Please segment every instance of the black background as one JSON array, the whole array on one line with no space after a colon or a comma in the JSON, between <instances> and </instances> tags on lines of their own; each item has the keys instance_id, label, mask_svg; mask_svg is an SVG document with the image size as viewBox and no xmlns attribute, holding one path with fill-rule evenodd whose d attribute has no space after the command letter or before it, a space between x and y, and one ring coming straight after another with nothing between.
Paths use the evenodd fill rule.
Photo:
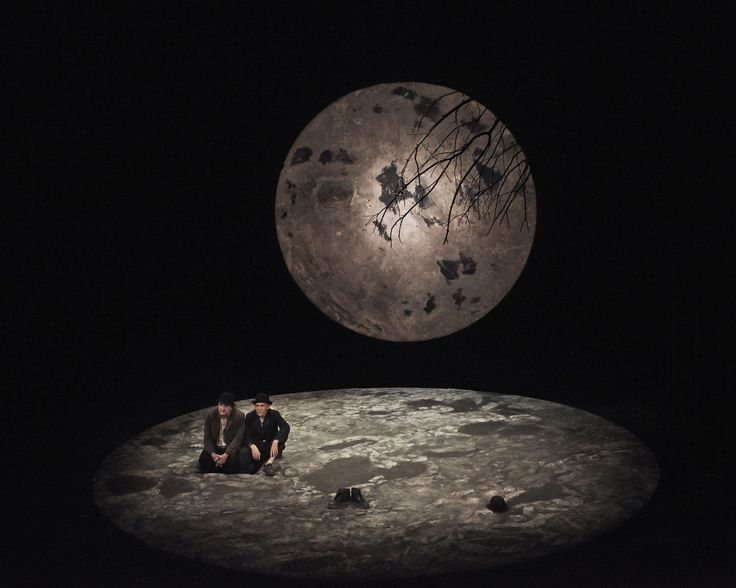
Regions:
<instances>
[{"instance_id":1,"label":"black background","mask_svg":"<svg viewBox=\"0 0 736 588\"><path fill-rule=\"evenodd\" d=\"M100 9L67 5L24 5L24 18L3 18L10 59L5 60L4 207L18 252L9 259L7 278L13 300L5 349L10 387L5 469L21 500L7 503L10 527L3 540L8 584L51 585L64 578L82 585L179 585L218 581L263 581L156 552L118 531L99 516L91 499L91 477L108 452L147 427L213 403L222 387L233 387L240 398L329 388L400 386L463 388L538 397L587 409L628 428L654 450L663 472L654 500L632 520L589 544L517 567L461 576L463 582L499 581L522 584L723 585L734 578L731 557L733 498L725 479L730 470L728 402L733 384L725 286L733 273L727 235L728 177L734 130L729 80L733 75L732 10L596 10L500 3L481 9L463 4L416 8L302 5L260 9L238 4L202 6L197 10L173 3ZM365 338L329 320L303 296L284 265L273 226L276 182L287 152L305 125L332 101L363 86L417 80L459 89L489 107L513 131L529 158L537 190L538 224L531 256L515 287L488 316L460 332L434 341L398 344Z\"/></svg>"}]
</instances>

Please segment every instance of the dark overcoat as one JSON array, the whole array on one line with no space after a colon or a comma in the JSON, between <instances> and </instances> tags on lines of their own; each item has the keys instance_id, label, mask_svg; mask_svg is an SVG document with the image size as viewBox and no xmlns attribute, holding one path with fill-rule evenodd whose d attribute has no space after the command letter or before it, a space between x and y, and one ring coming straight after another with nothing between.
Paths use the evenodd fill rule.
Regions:
<instances>
[{"instance_id":1,"label":"dark overcoat","mask_svg":"<svg viewBox=\"0 0 736 588\"><path fill-rule=\"evenodd\" d=\"M266 413L262 426L258 416L254 410L248 413L245 417L245 444L248 448L254 443L262 454L267 454L271 444L274 439L278 439L279 443L279 449L282 451L289 436L290 426L278 411L270 409Z\"/></svg>"},{"instance_id":2,"label":"dark overcoat","mask_svg":"<svg viewBox=\"0 0 736 588\"><path fill-rule=\"evenodd\" d=\"M226 453L230 456L236 454L243 444L245 425L245 414L240 410L234 408L228 420L223 435L226 445ZM220 417L217 407L206 414L204 426L204 449L209 455L215 451L220 431Z\"/></svg>"}]
</instances>

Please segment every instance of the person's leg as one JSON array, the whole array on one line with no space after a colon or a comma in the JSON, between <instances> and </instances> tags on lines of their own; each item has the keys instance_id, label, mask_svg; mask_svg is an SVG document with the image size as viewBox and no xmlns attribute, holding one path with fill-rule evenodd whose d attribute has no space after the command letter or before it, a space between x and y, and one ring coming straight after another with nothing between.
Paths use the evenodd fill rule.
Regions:
<instances>
[{"instance_id":1,"label":"person's leg","mask_svg":"<svg viewBox=\"0 0 736 588\"><path fill-rule=\"evenodd\" d=\"M250 455L250 449L247 447L242 447L237 453L234 457L237 457L237 464L238 468L237 473L247 473L245 469L246 460Z\"/></svg>"},{"instance_id":2,"label":"person's leg","mask_svg":"<svg viewBox=\"0 0 736 588\"><path fill-rule=\"evenodd\" d=\"M216 466L210 455L206 451L202 451L198 461L199 469L201 473L211 473L216 471L215 468Z\"/></svg>"},{"instance_id":3,"label":"person's leg","mask_svg":"<svg viewBox=\"0 0 736 588\"><path fill-rule=\"evenodd\" d=\"M243 473L249 474L251 475L256 473L262 462L263 461L257 461L253 459L251 451L249 447L246 447L241 450L241 464Z\"/></svg>"},{"instance_id":4,"label":"person's leg","mask_svg":"<svg viewBox=\"0 0 736 588\"><path fill-rule=\"evenodd\" d=\"M271 458L270 455L265 463L267 464L271 464L277 459L281 458L283 454L283 452L285 448L285 444L280 444L279 449L278 456L277 454L276 458Z\"/></svg>"},{"instance_id":5,"label":"person's leg","mask_svg":"<svg viewBox=\"0 0 736 588\"><path fill-rule=\"evenodd\" d=\"M240 464L238 458L238 454L236 453L232 455L229 455L223 466L219 469L222 473L227 474L233 474L240 473Z\"/></svg>"}]
</instances>

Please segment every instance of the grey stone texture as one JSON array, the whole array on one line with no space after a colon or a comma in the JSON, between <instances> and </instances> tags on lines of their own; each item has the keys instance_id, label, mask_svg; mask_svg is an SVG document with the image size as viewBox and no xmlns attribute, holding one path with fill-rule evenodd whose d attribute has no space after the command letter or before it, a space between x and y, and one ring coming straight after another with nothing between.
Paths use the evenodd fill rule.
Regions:
<instances>
[{"instance_id":1,"label":"grey stone texture","mask_svg":"<svg viewBox=\"0 0 736 588\"><path fill-rule=\"evenodd\" d=\"M409 388L332 390L274 395L274 405L293 427L275 476L198 474L196 460L202 448L202 425L206 409L183 415L143 432L114 450L100 465L93 482L96 506L113 524L155 548L215 565L273 575L317 579L381 579L439 574L456 570L483 569L541 556L590 539L624 521L648 502L657 486L659 471L656 459L646 446L625 429L585 411L539 399L466 390ZM339 487L360 487L371 508L327 509ZM503 496L510 510L495 514L485 507L492 495ZM237 404L249 411L247 400Z\"/></svg>"}]
</instances>

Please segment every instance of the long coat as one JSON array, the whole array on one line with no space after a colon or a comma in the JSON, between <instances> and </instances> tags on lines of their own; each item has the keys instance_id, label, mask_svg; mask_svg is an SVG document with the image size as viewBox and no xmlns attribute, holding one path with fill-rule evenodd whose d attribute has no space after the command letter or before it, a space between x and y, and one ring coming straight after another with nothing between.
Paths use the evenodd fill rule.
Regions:
<instances>
[{"instance_id":1,"label":"long coat","mask_svg":"<svg viewBox=\"0 0 736 588\"><path fill-rule=\"evenodd\" d=\"M236 454L243 444L245 425L245 414L240 410L234 408L228 420L223 435L226 445L226 453L230 456ZM220 431L220 417L217 407L206 414L204 425L204 449L209 455L215 451Z\"/></svg>"},{"instance_id":2,"label":"long coat","mask_svg":"<svg viewBox=\"0 0 736 588\"><path fill-rule=\"evenodd\" d=\"M245 415L245 445L249 448L252 444L256 445L261 453L268 452L270 445L274 439L278 439L279 443L279 449L283 450L285 444L288 438L290 426L277 410L269 409L265 415L263 425L261 426L260 420L254 409Z\"/></svg>"}]
</instances>

